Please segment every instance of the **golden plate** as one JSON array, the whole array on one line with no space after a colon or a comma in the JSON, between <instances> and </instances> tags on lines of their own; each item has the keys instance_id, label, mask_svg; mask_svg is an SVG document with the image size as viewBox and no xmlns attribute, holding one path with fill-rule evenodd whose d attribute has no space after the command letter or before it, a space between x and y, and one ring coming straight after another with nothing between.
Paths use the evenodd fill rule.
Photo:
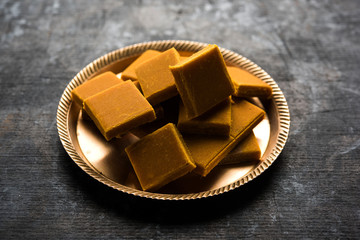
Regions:
<instances>
[{"instance_id":1,"label":"golden plate","mask_svg":"<svg viewBox=\"0 0 360 240\"><path fill-rule=\"evenodd\" d=\"M219 166L215 167L207 177L201 177L191 174L186 175L180 179L169 184L156 193L141 191L136 176L124 151L126 146L137 140L136 136L130 133L121 138L107 142L91 122L82 117L82 111L76 104L72 104L70 92L85 81L99 74L110 70L117 74L122 72L134 59L147 49L153 49L162 51L174 47L183 55L188 55L201 49L208 45L204 43L176 40L166 40L141 43L122 48L109 53L95 60L79 72L70 82L66 88L60 100L57 112L57 124L59 136L66 151L76 164L88 174L102 183L120 191L142 197L157 199L177 200L203 198L220 194L239 187L257 177L269 167L276 159L282 150L288 137L290 122L289 112L286 100L282 92L276 83L267 73L254 63L246 58L229 50L220 48L225 60L228 65L236 66L246 70L260 78L271 86L273 90L273 96L270 100L262 101L256 98L250 100L266 110L266 117L254 130L262 151L262 161L249 163Z\"/></svg>"}]
</instances>

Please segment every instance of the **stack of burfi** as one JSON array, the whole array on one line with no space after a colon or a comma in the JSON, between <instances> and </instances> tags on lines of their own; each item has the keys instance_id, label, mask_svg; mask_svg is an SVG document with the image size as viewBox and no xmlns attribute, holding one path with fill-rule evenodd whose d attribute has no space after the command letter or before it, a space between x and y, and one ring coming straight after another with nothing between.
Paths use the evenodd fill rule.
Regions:
<instances>
[{"instance_id":1,"label":"stack of burfi","mask_svg":"<svg viewBox=\"0 0 360 240\"><path fill-rule=\"evenodd\" d=\"M260 108L249 102L244 98L255 97L270 98L272 93L271 87L256 77L239 68L227 66L219 49L216 45L210 45L188 57L180 56L175 48L171 48L163 52L152 50L147 50L122 72L120 80L114 73L108 72L104 73L86 82L73 90L72 95L74 102L82 106L84 110L93 121L106 140L121 136L129 131L138 136L140 141L128 146L125 150L133 167L142 189L146 191L155 191L172 181L192 172L205 177L215 167L219 164L230 164L245 161L259 160L261 153L252 129L264 118L265 112ZM232 158L228 157L222 162L230 151ZM237 146L236 151L231 152Z\"/></svg>"},{"instance_id":2,"label":"stack of burfi","mask_svg":"<svg viewBox=\"0 0 360 240\"><path fill-rule=\"evenodd\" d=\"M209 46L187 58L182 60L179 64L170 67L174 77L182 102L180 106L178 125L179 130L183 133L185 141L188 147L197 167L194 171L202 176L206 176L239 142L252 133L252 129L262 120L265 114L263 110L243 99L232 98L239 88L234 82L233 76L230 74L219 49L216 45L209 45Z\"/></svg>"}]
</instances>

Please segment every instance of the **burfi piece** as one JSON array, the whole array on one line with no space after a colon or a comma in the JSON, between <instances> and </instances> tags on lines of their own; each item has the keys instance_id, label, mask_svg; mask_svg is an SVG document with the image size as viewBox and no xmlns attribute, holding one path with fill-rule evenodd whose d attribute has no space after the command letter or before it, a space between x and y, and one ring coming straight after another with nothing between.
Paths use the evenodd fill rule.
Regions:
<instances>
[{"instance_id":1,"label":"burfi piece","mask_svg":"<svg viewBox=\"0 0 360 240\"><path fill-rule=\"evenodd\" d=\"M125 150L135 171L143 190L148 191L154 191L174 180L181 177L191 171L196 167L184 143L180 134L173 123L169 123L163 127L144 137L137 142L127 147Z\"/></svg>"},{"instance_id":2,"label":"burfi piece","mask_svg":"<svg viewBox=\"0 0 360 240\"><path fill-rule=\"evenodd\" d=\"M188 56L180 56L180 62L185 60L188 59Z\"/></svg>"},{"instance_id":3,"label":"burfi piece","mask_svg":"<svg viewBox=\"0 0 360 240\"><path fill-rule=\"evenodd\" d=\"M236 148L231 151L220 163L220 165L231 164L248 162L255 161L259 161L261 156L261 151L259 145L255 136L253 132L252 132L236 146Z\"/></svg>"},{"instance_id":4,"label":"burfi piece","mask_svg":"<svg viewBox=\"0 0 360 240\"><path fill-rule=\"evenodd\" d=\"M182 100L183 101L188 118L194 118L204 113L230 96L234 90L231 80L227 72L225 63L219 48L215 45L209 45L200 51L193 54L193 55L182 61L178 64L170 67L171 70L175 78L175 82Z\"/></svg>"},{"instance_id":5,"label":"burfi piece","mask_svg":"<svg viewBox=\"0 0 360 240\"><path fill-rule=\"evenodd\" d=\"M231 105L232 121L230 136L226 137L198 135L183 135L192 157L197 167L194 172L205 177L240 141L246 137L259 122L263 119L265 112L260 108L252 104L245 100L237 100Z\"/></svg>"},{"instance_id":6,"label":"burfi piece","mask_svg":"<svg viewBox=\"0 0 360 240\"><path fill-rule=\"evenodd\" d=\"M91 97L87 98L84 102L84 109L96 125L105 138L109 140L118 135L125 133L133 128L145 123L155 120L156 116L153 108L142 95L133 83L129 80L114 86Z\"/></svg>"},{"instance_id":7,"label":"burfi piece","mask_svg":"<svg viewBox=\"0 0 360 240\"><path fill-rule=\"evenodd\" d=\"M242 69L235 67L229 67L228 65L227 69L235 88L235 91L233 95L239 97L255 97L270 98L272 94L272 90L271 86L264 82L260 79L248 72Z\"/></svg>"},{"instance_id":8,"label":"burfi piece","mask_svg":"<svg viewBox=\"0 0 360 240\"><path fill-rule=\"evenodd\" d=\"M134 81L137 80L137 76L135 72L135 68L140 64L160 54L160 52L155 50L148 50L143 53L133 62L123 71L121 75L123 80L127 80L130 79Z\"/></svg>"},{"instance_id":9,"label":"burfi piece","mask_svg":"<svg viewBox=\"0 0 360 240\"><path fill-rule=\"evenodd\" d=\"M135 70L143 93L146 99L153 105L155 105L172 97L178 94L176 87L174 78L168 66L178 64L180 56L174 47L168 50L139 65Z\"/></svg>"},{"instance_id":10,"label":"burfi piece","mask_svg":"<svg viewBox=\"0 0 360 240\"><path fill-rule=\"evenodd\" d=\"M216 136L194 135L183 134L184 140L196 165L196 169L194 169L194 173L205 177L226 155L230 150L227 151L227 149L234 140L234 138L230 136L226 137Z\"/></svg>"},{"instance_id":11,"label":"burfi piece","mask_svg":"<svg viewBox=\"0 0 360 240\"><path fill-rule=\"evenodd\" d=\"M179 113L179 117L177 127L181 133L199 134L214 135L225 136L229 136L231 124L231 105L230 98L228 98L205 113L197 117L192 119L188 119L185 112L184 105L180 101Z\"/></svg>"},{"instance_id":12,"label":"burfi piece","mask_svg":"<svg viewBox=\"0 0 360 240\"><path fill-rule=\"evenodd\" d=\"M244 132L247 132L243 137L249 134L256 125L263 119L265 115L265 111L257 106L243 99L236 98L232 98L233 103L231 107L232 115L232 123L230 132L230 136L237 138ZM243 139L242 137L238 142Z\"/></svg>"},{"instance_id":13,"label":"burfi piece","mask_svg":"<svg viewBox=\"0 0 360 240\"><path fill-rule=\"evenodd\" d=\"M82 106L85 99L98 93L108 88L123 82L122 80L118 78L115 74L109 71L108 71L93 78L85 82L81 85L72 90L71 95L72 99L78 104Z\"/></svg>"}]
</instances>

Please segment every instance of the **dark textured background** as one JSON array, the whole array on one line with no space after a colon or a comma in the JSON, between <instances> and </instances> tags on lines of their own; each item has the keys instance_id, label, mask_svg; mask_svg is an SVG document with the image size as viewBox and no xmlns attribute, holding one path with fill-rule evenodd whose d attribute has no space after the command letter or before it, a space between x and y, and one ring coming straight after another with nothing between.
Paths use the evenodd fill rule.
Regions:
<instances>
[{"instance_id":1,"label":"dark textured background","mask_svg":"<svg viewBox=\"0 0 360 240\"><path fill-rule=\"evenodd\" d=\"M360 120L360 1L307 1L303 0L231 1L163 1L8 1L0 0L0 239L35 239L53 238L62 239L156 239L263 238L356 238L360 236L360 190L359 186ZM232 192L208 199L176 202L147 200L117 192L97 182L83 172L65 152L59 140L56 127L56 109L63 90L76 73L93 60L108 52L133 43L165 39L184 39L217 44L246 56L258 64L275 79L286 96L291 112L291 129L289 139L281 155L271 168L252 182Z\"/></svg>"}]
</instances>

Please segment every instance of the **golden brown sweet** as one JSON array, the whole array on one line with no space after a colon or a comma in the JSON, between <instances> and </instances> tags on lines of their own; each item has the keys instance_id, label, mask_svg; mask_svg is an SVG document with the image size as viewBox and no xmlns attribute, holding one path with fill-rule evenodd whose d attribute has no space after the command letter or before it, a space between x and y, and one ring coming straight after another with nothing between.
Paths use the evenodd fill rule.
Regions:
<instances>
[{"instance_id":1,"label":"golden brown sweet","mask_svg":"<svg viewBox=\"0 0 360 240\"><path fill-rule=\"evenodd\" d=\"M135 71L143 93L146 99L153 105L155 105L168 99L178 94L175 83L174 77L169 69L169 65L174 65L178 63L180 58L178 53L175 48L172 48L144 62L135 68Z\"/></svg>"},{"instance_id":2,"label":"golden brown sweet","mask_svg":"<svg viewBox=\"0 0 360 240\"><path fill-rule=\"evenodd\" d=\"M233 95L239 97L258 97L267 98L271 97L272 93L272 89L269 85L250 73L242 69L236 67L232 67L228 66L227 69L231 79L233 82L235 89L235 91Z\"/></svg>"},{"instance_id":3,"label":"golden brown sweet","mask_svg":"<svg viewBox=\"0 0 360 240\"><path fill-rule=\"evenodd\" d=\"M263 119L265 112L261 109L245 100L235 100L231 107L232 117L232 123L229 137L225 137L197 135L183 135L192 157L197 167L194 172L205 177L240 141L246 137L259 122Z\"/></svg>"},{"instance_id":4,"label":"golden brown sweet","mask_svg":"<svg viewBox=\"0 0 360 240\"><path fill-rule=\"evenodd\" d=\"M143 53L133 62L123 71L121 75L123 80L127 80L130 79L134 81L137 80L137 76L135 72L135 68L140 64L150 59L155 56L159 55L160 53L159 51L153 50L148 50Z\"/></svg>"},{"instance_id":5,"label":"golden brown sweet","mask_svg":"<svg viewBox=\"0 0 360 240\"><path fill-rule=\"evenodd\" d=\"M156 116L153 108L152 107L141 94L134 84L130 80L119 84L88 98L84 102L84 109L96 125L105 138L109 140L118 135L125 133L133 128L145 123L155 120Z\"/></svg>"},{"instance_id":6,"label":"golden brown sweet","mask_svg":"<svg viewBox=\"0 0 360 240\"><path fill-rule=\"evenodd\" d=\"M220 163L220 165L231 164L247 162L260 160L261 155L261 151L259 145L255 136L253 132L252 132L236 146L236 148L231 151Z\"/></svg>"},{"instance_id":7,"label":"golden brown sweet","mask_svg":"<svg viewBox=\"0 0 360 240\"><path fill-rule=\"evenodd\" d=\"M183 176L194 169L196 167L184 143L180 134L173 123L169 123L163 127L144 137L137 142L127 147L125 150L133 167L143 190L150 191L156 190L168 183Z\"/></svg>"},{"instance_id":8,"label":"golden brown sweet","mask_svg":"<svg viewBox=\"0 0 360 240\"><path fill-rule=\"evenodd\" d=\"M210 45L177 64L169 67L171 70L175 78L176 85L185 107L188 118L194 118L204 113L230 96L234 90L231 80L227 72L224 60L219 49L216 45Z\"/></svg>"},{"instance_id":9,"label":"golden brown sweet","mask_svg":"<svg viewBox=\"0 0 360 240\"><path fill-rule=\"evenodd\" d=\"M108 71L93 78L85 82L81 85L72 90L71 95L72 99L78 104L82 107L83 105L84 100L91 96L92 96L110 87L118 84L124 82L116 76L113 72Z\"/></svg>"},{"instance_id":10,"label":"golden brown sweet","mask_svg":"<svg viewBox=\"0 0 360 240\"><path fill-rule=\"evenodd\" d=\"M188 57L189 56L180 56L180 62L186 60Z\"/></svg>"},{"instance_id":11,"label":"golden brown sweet","mask_svg":"<svg viewBox=\"0 0 360 240\"><path fill-rule=\"evenodd\" d=\"M231 122L231 107L230 96L228 98L205 113L197 117L192 119L188 119L185 112L184 105L180 101L179 113L179 117L177 127L181 133L199 134L214 135L225 136L229 136L230 132Z\"/></svg>"}]
</instances>

